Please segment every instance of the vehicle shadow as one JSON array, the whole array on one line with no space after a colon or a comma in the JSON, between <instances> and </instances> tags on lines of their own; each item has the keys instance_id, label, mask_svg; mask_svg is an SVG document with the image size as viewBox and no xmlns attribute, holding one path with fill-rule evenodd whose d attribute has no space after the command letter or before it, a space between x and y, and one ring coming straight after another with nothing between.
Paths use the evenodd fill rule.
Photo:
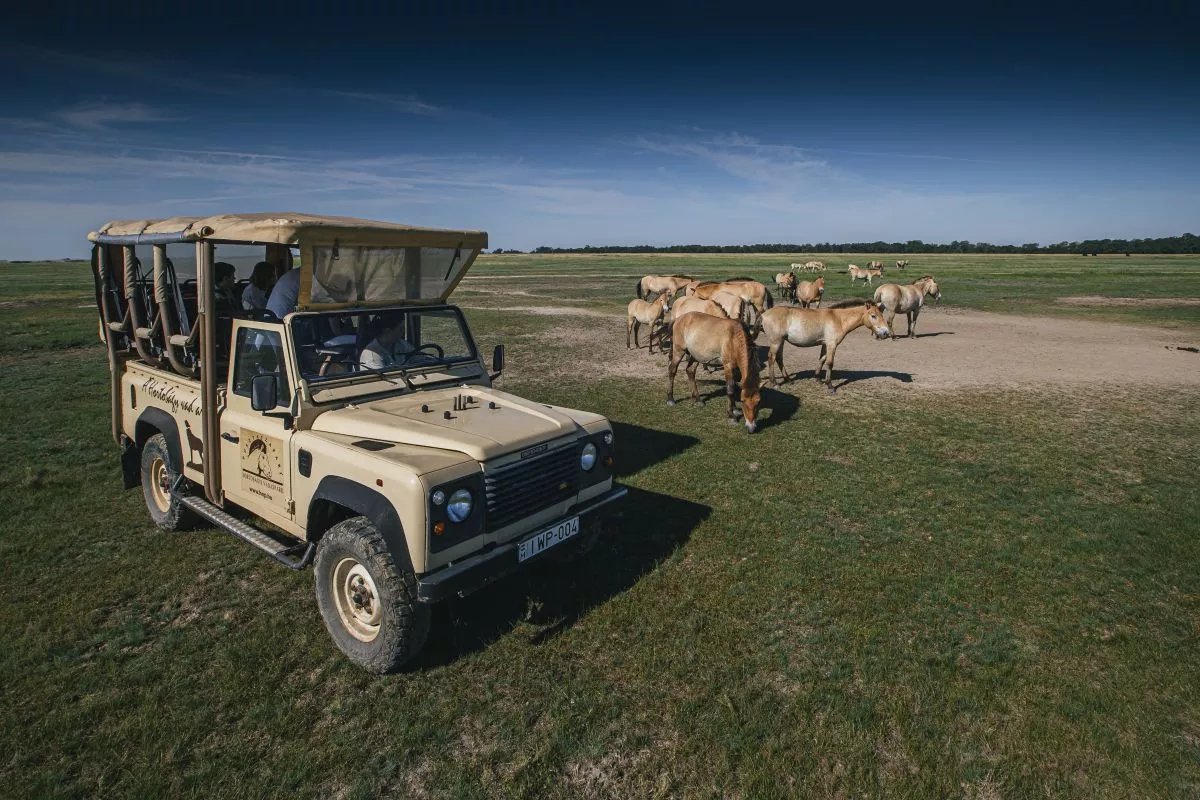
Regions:
<instances>
[{"instance_id":1,"label":"vehicle shadow","mask_svg":"<svg viewBox=\"0 0 1200 800\"><path fill-rule=\"evenodd\" d=\"M616 473L618 479L635 474L652 465L684 451L698 443L698 439L692 436L647 428L636 425L613 421L612 425L615 441Z\"/></svg>"},{"instance_id":2,"label":"vehicle shadow","mask_svg":"<svg viewBox=\"0 0 1200 800\"><path fill-rule=\"evenodd\" d=\"M612 515L603 520L601 536L587 555L573 562L562 562L549 553L530 564L529 568L508 576L464 598L455 598L433 606L433 625L429 641L413 666L417 670L437 668L477 651L519 626L529 628L529 640L538 644L567 629L590 610L633 586L686 541L694 529L712 512L708 506L630 486L628 495L615 506ZM618 482L699 443L695 437L614 421Z\"/></svg>"}]
</instances>

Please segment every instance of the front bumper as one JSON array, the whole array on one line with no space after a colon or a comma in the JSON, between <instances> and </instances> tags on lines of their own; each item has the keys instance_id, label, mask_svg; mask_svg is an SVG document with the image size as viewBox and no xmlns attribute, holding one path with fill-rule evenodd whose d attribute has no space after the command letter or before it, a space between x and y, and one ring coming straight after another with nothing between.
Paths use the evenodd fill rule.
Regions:
<instances>
[{"instance_id":1,"label":"front bumper","mask_svg":"<svg viewBox=\"0 0 1200 800\"><path fill-rule=\"evenodd\" d=\"M485 585L543 557L542 553L524 562L517 562L517 551L519 538L464 559L418 579L418 601L428 603L437 602L452 596L469 594ZM584 502L572 509L560 519L539 528L550 528L565 519L579 515L582 526L585 517L594 519L601 510L629 494L626 487L614 486L610 491Z\"/></svg>"}]
</instances>

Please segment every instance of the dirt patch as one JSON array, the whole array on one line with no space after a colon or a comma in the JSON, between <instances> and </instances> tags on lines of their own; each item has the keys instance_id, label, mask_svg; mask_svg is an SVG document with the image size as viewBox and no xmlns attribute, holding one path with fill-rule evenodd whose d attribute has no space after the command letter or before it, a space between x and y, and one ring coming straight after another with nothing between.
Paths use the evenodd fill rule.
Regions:
<instances>
[{"instance_id":1,"label":"dirt patch","mask_svg":"<svg viewBox=\"0 0 1200 800\"><path fill-rule=\"evenodd\" d=\"M559 306L503 306L499 307L460 305L462 309L527 313L545 316L572 316L577 317L600 318L612 320L623 320L619 315L587 309L573 308L567 308Z\"/></svg>"},{"instance_id":2,"label":"dirt patch","mask_svg":"<svg viewBox=\"0 0 1200 800\"><path fill-rule=\"evenodd\" d=\"M1122 297L1088 296L1069 296L1056 298L1056 303L1069 306L1092 307L1189 307L1200 306L1200 298L1144 298Z\"/></svg>"},{"instance_id":3,"label":"dirt patch","mask_svg":"<svg viewBox=\"0 0 1200 800\"><path fill-rule=\"evenodd\" d=\"M920 318L917 338L878 342L861 329L850 334L837 349L834 382L853 394L871 390L924 391L990 390L1052 385L1073 387L1127 385L1200 386L1200 370L1178 350L1196 346L1200 342L1179 340L1197 335L1128 324L1038 316L1023 316L964 310L927 308ZM553 350L520 370L532 377L552 377L551 373L577 374L583 359L592 375L666 379L666 358L658 353L650 357L644 346L639 350L626 350L624 320L620 315L579 308L521 306L498 309L561 317ZM786 346L783 357L790 375L802 369L803 381L792 386L815 387L810 377L818 359L818 349ZM579 357L563 359L560 348L572 351ZM765 340L757 342L765 358ZM905 321L897 320L900 330L905 330Z\"/></svg>"}]
</instances>

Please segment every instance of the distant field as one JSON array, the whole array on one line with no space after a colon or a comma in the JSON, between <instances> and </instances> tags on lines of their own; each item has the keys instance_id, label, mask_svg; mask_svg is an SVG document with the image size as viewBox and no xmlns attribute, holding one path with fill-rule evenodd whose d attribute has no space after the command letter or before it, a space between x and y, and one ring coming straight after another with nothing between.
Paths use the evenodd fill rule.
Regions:
<instances>
[{"instance_id":1,"label":"distant field","mask_svg":"<svg viewBox=\"0 0 1200 800\"><path fill-rule=\"evenodd\" d=\"M625 516L587 566L540 569L438 607L430 649L412 671L377 680L358 671L333 648L316 613L311 573L289 573L222 532L164 535L150 525L139 493L121 491L116 448L109 437L107 382L86 264L0 265L0 687L0 794L17 797L122 796L741 798L810 797L1194 797L1200 795L1200 441L1200 355L1168 347L1200 345L1200 257L912 256L906 280L934 272L946 299L921 317L928 338L881 344L852 333L836 397L804 379L764 393L764 428L754 436L724 424L723 395L702 406L665 406L665 361L624 347L623 307L647 271L766 277L807 256L500 256L484 256L457 293L482 348L505 342L510 364L500 389L608 414L617 428L620 480L632 489ZM1042 353L1044 379L971 383L929 371L960 359L978 377L993 357L973 325L1002 330L1051 332L997 353L998 369ZM834 270L873 256L826 256L831 297L868 295ZM1169 299L1177 304L1066 304L1060 297ZM1045 326L980 312L998 311L1050 318ZM1144 368L1111 369L1107 354L1136 363L1145 347ZM788 364L812 369L815 354L791 350Z\"/></svg>"}]
</instances>

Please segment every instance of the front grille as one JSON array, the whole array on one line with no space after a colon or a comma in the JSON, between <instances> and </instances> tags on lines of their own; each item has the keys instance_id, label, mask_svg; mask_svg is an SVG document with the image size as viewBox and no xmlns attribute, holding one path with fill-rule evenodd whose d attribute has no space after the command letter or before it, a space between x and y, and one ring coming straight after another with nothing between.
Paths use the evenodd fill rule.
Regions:
<instances>
[{"instance_id":1,"label":"front grille","mask_svg":"<svg viewBox=\"0 0 1200 800\"><path fill-rule=\"evenodd\" d=\"M500 529L524 517L550 507L577 491L579 470L577 447L568 446L539 457L509 465L490 472L485 472L484 478L487 509L486 525L488 532Z\"/></svg>"}]
</instances>

